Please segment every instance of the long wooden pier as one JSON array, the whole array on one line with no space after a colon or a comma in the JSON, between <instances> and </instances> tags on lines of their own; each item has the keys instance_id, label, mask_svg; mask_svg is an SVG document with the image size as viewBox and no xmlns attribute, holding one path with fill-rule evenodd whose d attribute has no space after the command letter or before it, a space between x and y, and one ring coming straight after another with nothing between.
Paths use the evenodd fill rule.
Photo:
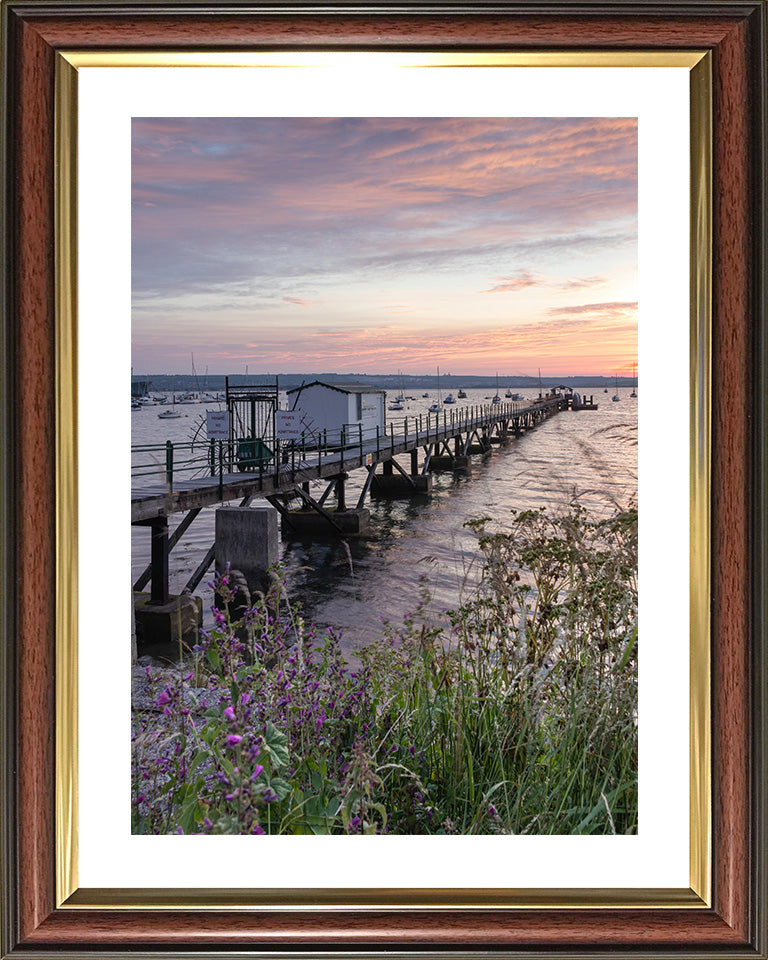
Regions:
<instances>
[{"instance_id":1,"label":"long wooden pier","mask_svg":"<svg viewBox=\"0 0 768 960\"><path fill-rule=\"evenodd\" d=\"M304 489L305 484L320 479L338 479L340 475L365 467L369 473L363 493L367 495L377 465L391 463L395 457L411 454L411 473L401 472L406 481L428 473L438 463L444 468L463 469L468 455L490 449L490 445L510 435L520 435L565 406L566 400L561 395L550 395L530 404L512 403L491 404L390 421L388 428L374 437L342 437L315 450L303 449L296 444L269 463L260 462L244 472L225 442L206 451L205 459L197 458L197 470L209 469L208 475L185 478L167 467L169 458L154 471L155 476L139 471L132 481L131 500L131 522L136 523L246 497L267 499ZM159 454L172 452L169 446L152 448ZM418 465L412 459L422 451L424 460ZM136 448L147 452L150 447Z\"/></svg>"},{"instance_id":2,"label":"long wooden pier","mask_svg":"<svg viewBox=\"0 0 768 960\"><path fill-rule=\"evenodd\" d=\"M430 493L433 470L470 471L472 454L489 452L494 445L527 432L559 411L573 407L573 396L553 391L532 402L507 402L464 407L390 421L385 429L377 428L374 435L345 431L333 437L315 437L310 447L305 441L282 441L269 450L260 440L220 441L133 447L131 524L151 527L151 562L135 583L137 624L142 603L142 620L153 619L163 611L177 617L181 598L189 609L190 623L198 617L191 597L216 556L217 544L212 545L178 598L169 597L169 553L203 508L238 500L242 508L261 498L282 517L283 528L304 535L363 536L367 531L369 511L363 507L369 495L406 496ZM351 471L365 470L363 485L354 506L347 506L346 483ZM171 535L168 516L182 511L186 514ZM322 495L312 496L312 486L326 481ZM241 515L244 523L256 521L253 510ZM405 469L397 458L410 457L409 469ZM597 409L590 397L583 409ZM151 594L141 593L151 580ZM172 599L176 605L172 612L168 604ZM254 549L251 539L245 551Z\"/></svg>"}]
</instances>

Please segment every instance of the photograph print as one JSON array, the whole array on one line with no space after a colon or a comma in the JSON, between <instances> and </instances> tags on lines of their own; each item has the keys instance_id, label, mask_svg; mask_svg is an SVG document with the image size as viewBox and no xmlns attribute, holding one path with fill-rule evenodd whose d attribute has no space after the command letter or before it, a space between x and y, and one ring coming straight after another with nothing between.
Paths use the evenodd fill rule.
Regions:
<instances>
[{"instance_id":1,"label":"photograph print","mask_svg":"<svg viewBox=\"0 0 768 960\"><path fill-rule=\"evenodd\" d=\"M132 121L132 338L131 405L132 619L132 833L137 834L337 835L634 834L638 832L637 353L637 120L633 117L318 117L294 118L138 117Z\"/></svg>"}]
</instances>

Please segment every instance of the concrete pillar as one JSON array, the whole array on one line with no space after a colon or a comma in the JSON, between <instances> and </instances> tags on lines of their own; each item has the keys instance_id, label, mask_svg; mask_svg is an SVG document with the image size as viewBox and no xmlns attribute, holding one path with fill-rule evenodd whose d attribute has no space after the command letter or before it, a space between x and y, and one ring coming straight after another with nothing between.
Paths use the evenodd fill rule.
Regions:
<instances>
[{"instance_id":1,"label":"concrete pillar","mask_svg":"<svg viewBox=\"0 0 768 960\"><path fill-rule=\"evenodd\" d=\"M269 586L268 570L278 557L278 513L272 506L260 505L256 507L222 507L216 510L215 525L215 567L218 574L223 573L227 563L243 573L250 590L266 592Z\"/></svg>"}]
</instances>

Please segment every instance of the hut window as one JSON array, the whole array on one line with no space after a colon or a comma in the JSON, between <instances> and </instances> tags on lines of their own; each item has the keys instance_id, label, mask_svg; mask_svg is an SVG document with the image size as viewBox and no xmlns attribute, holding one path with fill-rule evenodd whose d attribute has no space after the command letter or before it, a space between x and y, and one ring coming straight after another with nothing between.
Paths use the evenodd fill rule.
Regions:
<instances>
[{"instance_id":1,"label":"hut window","mask_svg":"<svg viewBox=\"0 0 768 960\"><path fill-rule=\"evenodd\" d=\"M356 419L362 420L362 395L357 393L356 398Z\"/></svg>"}]
</instances>

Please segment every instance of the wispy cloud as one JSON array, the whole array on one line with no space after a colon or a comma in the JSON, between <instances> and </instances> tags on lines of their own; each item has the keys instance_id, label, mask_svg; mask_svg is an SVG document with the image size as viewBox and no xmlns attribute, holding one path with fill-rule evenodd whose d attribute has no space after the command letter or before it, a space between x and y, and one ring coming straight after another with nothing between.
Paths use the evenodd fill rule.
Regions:
<instances>
[{"instance_id":1,"label":"wispy cloud","mask_svg":"<svg viewBox=\"0 0 768 960\"><path fill-rule=\"evenodd\" d=\"M318 305L323 302L319 300L312 300L291 296L286 296L282 298L284 302L302 306L307 306Z\"/></svg>"},{"instance_id":2,"label":"wispy cloud","mask_svg":"<svg viewBox=\"0 0 768 960\"><path fill-rule=\"evenodd\" d=\"M599 276L593 276L582 278L570 278L561 282L558 286L562 291L567 291L592 287L603 286L607 283L607 278Z\"/></svg>"},{"instance_id":3,"label":"wispy cloud","mask_svg":"<svg viewBox=\"0 0 768 960\"><path fill-rule=\"evenodd\" d=\"M504 277L498 278L496 284L488 290L482 291L487 293L508 292L516 292L530 287L543 285L546 281L527 270L520 270L515 277Z\"/></svg>"},{"instance_id":4,"label":"wispy cloud","mask_svg":"<svg viewBox=\"0 0 768 960\"><path fill-rule=\"evenodd\" d=\"M635 313L639 303L635 302L620 302L592 303L550 308L547 312L550 316L557 317L585 315L599 315L605 317L611 317L622 318Z\"/></svg>"}]
</instances>

